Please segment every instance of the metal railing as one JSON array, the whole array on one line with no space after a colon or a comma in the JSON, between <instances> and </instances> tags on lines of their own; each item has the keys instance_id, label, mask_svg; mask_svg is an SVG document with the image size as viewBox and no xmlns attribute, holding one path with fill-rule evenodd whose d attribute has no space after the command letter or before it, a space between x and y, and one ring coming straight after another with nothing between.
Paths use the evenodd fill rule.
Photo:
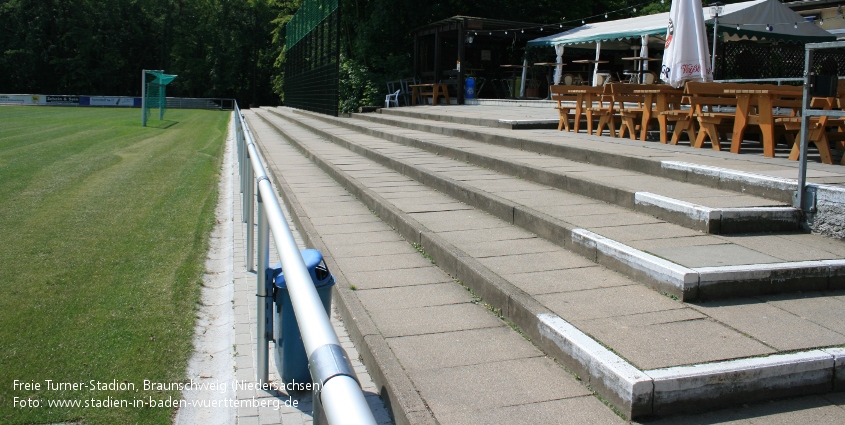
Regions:
<instances>
[{"instance_id":1,"label":"metal railing","mask_svg":"<svg viewBox=\"0 0 845 425\"><path fill-rule=\"evenodd\" d=\"M716 80L713 82L726 83L760 83L773 82L780 86L784 83L793 83L802 82L805 80L802 78L760 78L758 79L732 79Z\"/></svg>"},{"instance_id":2,"label":"metal railing","mask_svg":"<svg viewBox=\"0 0 845 425\"><path fill-rule=\"evenodd\" d=\"M845 110L824 110L811 108L811 79L814 75L813 53L817 50L838 48L845 49L845 42L841 41L834 42L811 43L805 44L805 64L803 82L803 98L802 117L800 131L800 140L795 141L800 144L798 187L794 197L793 207L800 208L806 213L816 213L815 193L806 193L807 181L807 153L809 141L810 118L825 116L841 118L845 116Z\"/></svg>"},{"instance_id":3,"label":"metal railing","mask_svg":"<svg viewBox=\"0 0 845 425\"><path fill-rule=\"evenodd\" d=\"M236 140L243 197L243 215L247 230L247 269L253 270L254 241L253 232L253 202L257 201L257 293L257 318L256 381L267 384L269 376L268 344L273 336L268 334L269 324L273 317L268 317L266 305L271 295L267 293L266 271L269 267L269 240L271 231L279 255L284 276L308 359L310 373L314 384L314 415L322 413L329 424L376 424L347 356L341 346L327 315L285 218L248 127L236 103L234 107L236 118Z\"/></svg>"}]
</instances>

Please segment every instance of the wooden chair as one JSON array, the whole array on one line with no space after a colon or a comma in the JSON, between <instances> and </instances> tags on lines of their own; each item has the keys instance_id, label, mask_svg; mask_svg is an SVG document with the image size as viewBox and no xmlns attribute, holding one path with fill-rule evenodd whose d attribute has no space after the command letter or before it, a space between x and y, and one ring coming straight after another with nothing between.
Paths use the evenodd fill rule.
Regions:
<instances>
[{"instance_id":1,"label":"wooden chair","mask_svg":"<svg viewBox=\"0 0 845 425\"><path fill-rule=\"evenodd\" d=\"M833 141L840 150L845 144L845 119L822 116L810 118L808 132L808 144L813 144L818 151L822 163L833 164L833 160L830 147ZM783 117L776 119L776 122L784 127L790 143L792 143L792 148L788 160L799 160L801 145L799 135L802 117ZM828 110L833 109L839 105L841 98L812 98L810 108ZM840 163L845 164L845 155Z\"/></svg>"},{"instance_id":2,"label":"wooden chair","mask_svg":"<svg viewBox=\"0 0 845 425\"><path fill-rule=\"evenodd\" d=\"M578 99L578 95L569 93L570 88L563 85L549 85L550 99L557 102L555 108L559 113L559 123L558 130L561 131L563 130L570 131L569 119L570 113L575 111ZM568 102L565 104L562 102Z\"/></svg>"},{"instance_id":3,"label":"wooden chair","mask_svg":"<svg viewBox=\"0 0 845 425\"><path fill-rule=\"evenodd\" d=\"M625 137L626 130L631 140L636 140L645 106L644 103L644 96L639 94L635 94L633 90L642 89L642 85L619 83L610 84L611 88L612 103L616 105L616 109L614 113L620 118L619 138Z\"/></svg>"},{"instance_id":4,"label":"wooden chair","mask_svg":"<svg viewBox=\"0 0 845 425\"><path fill-rule=\"evenodd\" d=\"M593 135L592 122L598 116L598 123L596 127L596 135L601 135L606 126L611 137L616 137L616 125L614 117L615 112L614 103L612 100L612 94L613 86L620 83L611 83L603 86L594 87L594 89L602 89L601 93L597 95L599 100L596 106L592 106L587 109L588 115L588 133Z\"/></svg>"}]
</instances>

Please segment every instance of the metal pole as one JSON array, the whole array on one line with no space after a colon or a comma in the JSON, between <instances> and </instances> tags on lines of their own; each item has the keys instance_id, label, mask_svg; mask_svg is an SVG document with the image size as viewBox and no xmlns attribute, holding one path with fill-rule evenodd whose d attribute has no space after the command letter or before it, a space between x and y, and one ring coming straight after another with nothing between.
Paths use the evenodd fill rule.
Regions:
<instances>
[{"instance_id":1,"label":"metal pole","mask_svg":"<svg viewBox=\"0 0 845 425\"><path fill-rule=\"evenodd\" d=\"M244 196L247 205L246 208L247 215L246 224L246 247L247 255L246 266L247 270L254 270L254 207L253 203L255 198L254 191L254 185L253 170L249 163L246 163L247 169L246 175L247 183L247 190Z\"/></svg>"},{"instance_id":2,"label":"metal pole","mask_svg":"<svg viewBox=\"0 0 845 425\"><path fill-rule=\"evenodd\" d=\"M142 106L142 126L146 126L146 70L142 69Z\"/></svg>"},{"instance_id":3,"label":"metal pole","mask_svg":"<svg viewBox=\"0 0 845 425\"><path fill-rule=\"evenodd\" d=\"M794 207L804 210L804 205L806 178L808 140L809 118L806 112L810 107L810 79L812 60L812 51L809 47L805 47L805 63L804 76L803 101L801 127L801 137L800 142L799 169L798 184L796 197L796 201Z\"/></svg>"},{"instance_id":4,"label":"metal pole","mask_svg":"<svg viewBox=\"0 0 845 425\"><path fill-rule=\"evenodd\" d=\"M520 99L525 97L525 87L527 75L528 66L527 57L527 51L524 56L521 78L519 95Z\"/></svg>"},{"instance_id":5,"label":"metal pole","mask_svg":"<svg viewBox=\"0 0 845 425\"><path fill-rule=\"evenodd\" d=\"M266 271L269 267L269 229L268 215L265 210L262 196L259 191L257 198L257 210L258 232L257 238L258 248L258 266L256 272L257 278L256 285L256 306L257 310L256 329L256 380L260 383L265 383L269 381L269 361L267 327L266 300L267 295L266 286Z\"/></svg>"},{"instance_id":6,"label":"metal pole","mask_svg":"<svg viewBox=\"0 0 845 425\"><path fill-rule=\"evenodd\" d=\"M716 12L714 19L713 45L713 49L711 60L711 72L715 80L715 75L716 67L715 69L716 57L717 38L718 24L718 20L719 16Z\"/></svg>"}]
</instances>

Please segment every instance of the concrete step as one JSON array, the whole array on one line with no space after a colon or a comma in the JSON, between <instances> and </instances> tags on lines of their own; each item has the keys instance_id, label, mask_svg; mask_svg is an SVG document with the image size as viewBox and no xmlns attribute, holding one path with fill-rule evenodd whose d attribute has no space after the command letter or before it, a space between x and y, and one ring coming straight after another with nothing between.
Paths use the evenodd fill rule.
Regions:
<instances>
[{"instance_id":1,"label":"concrete step","mask_svg":"<svg viewBox=\"0 0 845 425\"><path fill-rule=\"evenodd\" d=\"M493 172L331 124L310 115L271 109L269 113L279 113L325 138L471 205L523 228L596 262L621 272L660 291L685 300L730 298L772 293L837 289L845 288L845 246L820 236L807 234L791 235L719 236L702 234L648 215ZM797 242L802 245L800 257L789 246Z\"/></svg>"},{"instance_id":2,"label":"concrete step","mask_svg":"<svg viewBox=\"0 0 845 425\"><path fill-rule=\"evenodd\" d=\"M555 131L533 132L510 132L490 124L487 119L451 113L454 109L434 107L430 108L414 108L382 109L380 114L355 115L360 118L374 121L392 118L391 124L406 128L480 141L567 159L574 161L626 170L758 196L791 205L793 192L798 188L793 179L765 176L752 172L731 170L722 164L736 162L713 156L721 153L696 150L695 155L677 155L679 147L615 138L589 135L585 133L567 133ZM749 168L765 170L773 167L755 164ZM540 108L524 108L534 117ZM498 119L504 119L510 114L502 114ZM485 108L485 115L491 113Z\"/></svg>"},{"instance_id":3,"label":"concrete step","mask_svg":"<svg viewBox=\"0 0 845 425\"><path fill-rule=\"evenodd\" d=\"M400 126L408 120L389 117L381 117L377 114L353 114L363 122L311 114L316 118L370 135L414 147L493 170L653 215L663 220L708 233L718 234L796 231L800 229L801 210L780 202L745 194L633 171L578 162L503 146L492 146L483 142L459 138L450 138L424 131L409 131ZM419 127L431 127L426 124Z\"/></svg>"},{"instance_id":4,"label":"concrete step","mask_svg":"<svg viewBox=\"0 0 845 425\"><path fill-rule=\"evenodd\" d=\"M546 353L555 357L628 417L668 415L694 407L705 408L768 398L829 391L842 388L844 349L831 347L845 343L845 335L835 330L842 310L842 295L816 293L809 297L758 297L734 301L694 304L678 302L633 282L629 277L583 259L578 255L520 229L512 221L487 214L420 183L387 166L379 164L312 132L313 128L299 126L309 119L282 109L279 116L254 110L268 126L260 131L275 130L377 215L421 250L440 267L472 290L485 303L511 321ZM384 145L382 149L394 156L424 160L431 167L454 168L454 161ZM419 281L419 274L390 273L383 266L355 283L390 280L395 285ZM299 184L308 196L314 196L317 214L336 214L329 203L337 198L310 191L315 179L307 174ZM374 263L361 259L341 265L343 270L370 270ZM327 221L328 233L349 229L370 229L370 224L331 225ZM347 252L361 252L355 245L370 237L346 236ZM795 314L802 309L814 310L814 321ZM404 261L402 254L385 254L386 261ZM775 319L760 322L761 314ZM395 164L408 165L395 158Z\"/></svg>"}]
</instances>

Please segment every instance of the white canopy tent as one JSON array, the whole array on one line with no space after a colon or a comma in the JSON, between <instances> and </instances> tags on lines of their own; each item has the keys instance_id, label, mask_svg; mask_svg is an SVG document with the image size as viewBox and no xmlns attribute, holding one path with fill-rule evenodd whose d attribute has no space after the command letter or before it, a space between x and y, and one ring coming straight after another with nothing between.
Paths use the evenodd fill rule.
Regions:
<instances>
[{"instance_id":1,"label":"white canopy tent","mask_svg":"<svg viewBox=\"0 0 845 425\"><path fill-rule=\"evenodd\" d=\"M834 41L836 37L805 19L777 0L755 0L725 5L719 16L719 33L724 37L731 40L743 39L776 41L813 42ZM665 44L665 40L670 13L662 13L612 21L587 24L561 33L528 41L527 46L570 46L580 48L595 48L597 61L602 48L609 50L624 50L636 47L631 39L640 39L641 48L662 50ZM702 10L706 25L713 26L713 19L709 19L709 9L706 5ZM592 80L595 84L599 65L595 66Z\"/></svg>"},{"instance_id":2,"label":"white canopy tent","mask_svg":"<svg viewBox=\"0 0 845 425\"><path fill-rule=\"evenodd\" d=\"M777 0L755 0L727 5L719 16L719 32L735 39L768 40L808 42L834 41L835 37L812 22L808 22L802 17ZM598 42L602 41L602 49L619 50L631 49L631 39L639 39L645 35L649 35L648 48L653 49L663 47L669 18L669 12L605 22L587 24L561 33L528 41L528 46L564 45L582 48L594 48ZM703 13L707 26L712 26L713 20L709 18L709 7L703 6Z\"/></svg>"}]
</instances>

